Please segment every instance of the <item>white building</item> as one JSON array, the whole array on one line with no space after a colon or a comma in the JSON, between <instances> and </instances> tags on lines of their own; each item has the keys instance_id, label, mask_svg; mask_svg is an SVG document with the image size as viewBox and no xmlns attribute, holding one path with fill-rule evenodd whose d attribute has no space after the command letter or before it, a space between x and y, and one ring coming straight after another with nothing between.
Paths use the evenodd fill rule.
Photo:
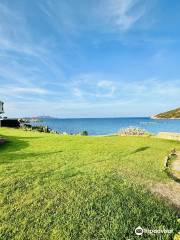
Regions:
<instances>
[{"instance_id":1,"label":"white building","mask_svg":"<svg viewBox=\"0 0 180 240\"><path fill-rule=\"evenodd\" d=\"M4 103L0 101L0 114L4 113Z\"/></svg>"}]
</instances>

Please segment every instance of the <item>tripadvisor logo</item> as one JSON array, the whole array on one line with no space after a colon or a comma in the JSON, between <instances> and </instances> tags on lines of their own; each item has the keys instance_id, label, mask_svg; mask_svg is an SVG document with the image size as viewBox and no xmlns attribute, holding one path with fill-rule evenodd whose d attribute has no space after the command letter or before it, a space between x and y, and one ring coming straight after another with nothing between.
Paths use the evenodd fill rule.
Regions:
<instances>
[{"instance_id":1,"label":"tripadvisor logo","mask_svg":"<svg viewBox=\"0 0 180 240\"><path fill-rule=\"evenodd\" d=\"M143 230L140 226L135 229L135 234L139 236L143 234Z\"/></svg>"},{"instance_id":2,"label":"tripadvisor logo","mask_svg":"<svg viewBox=\"0 0 180 240\"><path fill-rule=\"evenodd\" d=\"M135 230L135 234L139 236L141 236L143 233L148 234L171 234L173 233L173 229L152 229L154 230L150 229L145 229L147 228L143 229L142 227L138 226Z\"/></svg>"}]
</instances>

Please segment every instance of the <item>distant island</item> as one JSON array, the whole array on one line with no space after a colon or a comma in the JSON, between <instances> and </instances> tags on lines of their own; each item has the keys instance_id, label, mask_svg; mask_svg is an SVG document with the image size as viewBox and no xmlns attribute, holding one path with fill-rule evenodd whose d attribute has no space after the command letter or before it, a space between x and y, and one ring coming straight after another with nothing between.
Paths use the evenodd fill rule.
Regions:
<instances>
[{"instance_id":1,"label":"distant island","mask_svg":"<svg viewBox=\"0 0 180 240\"><path fill-rule=\"evenodd\" d=\"M54 117L50 116L43 115L41 116L31 117L31 119L54 119Z\"/></svg>"},{"instance_id":2,"label":"distant island","mask_svg":"<svg viewBox=\"0 0 180 240\"><path fill-rule=\"evenodd\" d=\"M152 116L151 118L156 119L180 119L180 108L176 108L176 109L165 112Z\"/></svg>"},{"instance_id":3,"label":"distant island","mask_svg":"<svg viewBox=\"0 0 180 240\"><path fill-rule=\"evenodd\" d=\"M32 123L35 122L33 123L39 122L43 122L44 119L55 119L53 117L49 116L38 116L34 117L28 117L20 118L18 119L20 123Z\"/></svg>"}]
</instances>

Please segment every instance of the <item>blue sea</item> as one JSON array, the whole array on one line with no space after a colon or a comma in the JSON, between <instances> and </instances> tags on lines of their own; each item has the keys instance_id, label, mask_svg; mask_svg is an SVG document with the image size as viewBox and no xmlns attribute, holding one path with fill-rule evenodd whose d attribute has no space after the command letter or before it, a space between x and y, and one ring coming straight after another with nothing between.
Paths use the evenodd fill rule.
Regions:
<instances>
[{"instance_id":1,"label":"blue sea","mask_svg":"<svg viewBox=\"0 0 180 240\"><path fill-rule=\"evenodd\" d=\"M38 125L46 125L52 129L61 132L66 132L72 134L78 133L85 130L88 131L89 136L90 135L104 135L113 134L119 131L120 129L130 127L138 127L146 130L152 133L165 132L176 132L180 133L180 120L157 120L145 117L137 117L133 118L96 118L62 119L53 119L55 118L42 119L42 123L35 123Z\"/></svg>"}]
</instances>

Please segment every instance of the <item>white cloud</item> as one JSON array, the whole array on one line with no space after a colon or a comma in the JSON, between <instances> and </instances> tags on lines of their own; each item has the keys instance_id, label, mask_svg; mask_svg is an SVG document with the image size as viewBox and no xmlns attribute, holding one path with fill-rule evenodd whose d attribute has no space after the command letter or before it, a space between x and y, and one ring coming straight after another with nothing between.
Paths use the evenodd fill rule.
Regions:
<instances>
[{"instance_id":1,"label":"white cloud","mask_svg":"<svg viewBox=\"0 0 180 240\"><path fill-rule=\"evenodd\" d=\"M115 30L120 31L128 30L145 14L146 10L146 1L138 0L111 0L89 1L83 1L77 5L76 2L69 3L65 1L44 0L46 1L39 1L39 6L41 10L49 20L49 23L53 25L57 32L62 35L64 32L66 36L71 35L79 35L88 30L92 31L105 32L111 32Z\"/></svg>"},{"instance_id":2,"label":"white cloud","mask_svg":"<svg viewBox=\"0 0 180 240\"><path fill-rule=\"evenodd\" d=\"M114 96L116 92L117 88L117 84L115 81L105 80L104 81L105 77L102 74L92 73L93 74L87 73L88 74L84 73L86 74L82 74L75 76L74 77L71 81L72 82L73 94L77 97L83 98L86 99L93 97L102 98L110 98Z\"/></svg>"},{"instance_id":3,"label":"white cloud","mask_svg":"<svg viewBox=\"0 0 180 240\"><path fill-rule=\"evenodd\" d=\"M34 41L34 28L33 30L29 27L27 15L26 11L24 12L17 8L13 7L5 3L0 3L0 90L1 98L7 101L13 99L14 101L23 98L26 94L27 100L34 99L38 99L39 95L44 96L62 94L56 90L52 93L49 89L45 88L46 84L52 84L59 78L63 79L63 73L60 66L54 60L54 56L51 47L53 46L48 38L44 39L39 39L38 42ZM31 93L34 95L30 97Z\"/></svg>"},{"instance_id":4,"label":"white cloud","mask_svg":"<svg viewBox=\"0 0 180 240\"><path fill-rule=\"evenodd\" d=\"M119 101L130 98L135 99L153 99L150 101L157 101L157 99L164 99L171 98L172 100L176 99L180 99L180 94L179 96L180 88L180 80L173 80L169 81L165 79L160 79L156 77L149 78L149 79L129 81L126 79L120 79L119 76L96 73L86 73L84 74L80 74L74 77L71 85L74 90L73 94L77 97L83 97L88 100L92 100L92 97L100 99L101 97L104 102L104 98L108 98L119 99Z\"/></svg>"},{"instance_id":5,"label":"white cloud","mask_svg":"<svg viewBox=\"0 0 180 240\"><path fill-rule=\"evenodd\" d=\"M24 113L29 113L35 109L42 112L50 108L50 114L63 111L69 114L77 112L82 112L87 113L86 108L93 114L93 108L98 112L102 112L102 108L112 113L113 109L122 107L131 109L135 106L141 106L143 98L144 104L161 105L168 101L168 104L180 102L180 85L179 80L167 80L155 78L152 79L138 80L130 73L131 81L112 74L98 73L94 72L80 74L70 77L64 77L63 64L65 65L65 73L69 76L75 71L74 66L80 66L79 58L76 65L76 60L74 52L80 55L90 52L83 44L89 44L89 37L91 41L94 36L99 40L99 33L110 33L113 31L112 37L114 37L114 32L122 35L131 30L146 13L146 0L116 0L82 1L81 4L76 4L76 1L70 1L39 0L38 3L44 13L45 20L40 12L42 21L48 22L48 27L50 27L52 39L46 38L42 39L38 31L38 25L30 29L32 22L28 22L27 13L20 10L21 9L7 7L6 2L0 4L0 95L7 103L11 108L10 112L18 113L20 107ZM85 32L88 31L87 42L83 42L82 49L78 44L82 44L81 38L70 38L68 34L81 34L86 37ZM162 61L163 54L158 54L154 57L156 61ZM94 66L89 66L85 60L80 71L83 71L83 67L90 69ZM72 42L71 49L64 39ZM80 56L82 62L86 57ZM61 58L61 50L65 56ZM105 72L109 69L99 69ZM63 38L66 33L68 38ZM106 40L103 34L102 40ZM62 35L57 37L57 33ZM38 39L38 45L35 40ZM105 56L103 51L102 57ZM56 50L56 42L58 46Z\"/></svg>"},{"instance_id":6,"label":"white cloud","mask_svg":"<svg viewBox=\"0 0 180 240\"><path fill-rule=\"evenodd\" d=\"M145 11L144 5L142 3L141 7L136 10L134 10L139 2L141 1L137 0L107 0L106 2L105 0L106 6L104 16L106 18L106 22L107 21L119 29L123 30L127 30L135 23L144 15Z\"/></svg>"},{"instance_id":7,"label":"white cloud","mask_svg":"<svg viewBox=\"0 0 180 240\"><path fill-rule=\"evenodd\" d=\"M67 98L61 97L55 92L48 92L48 90L34 87L29 89L25 87L21 88L11 86L0 89L0 95L3 96L3 90L5 99L8 92L12 96L16 96L16 102L13 97L9 97L8 101L5 101L5 105L6 113L10 116L16 115L17 116L24 116L49 114L53 116L62 117L67 117L114 116L139 116L150 115L160 111L173 108L174 106L178 106L180 99L180 80L175 80L171 82L164 82L156 78L152 78L141 81L131 82L119 80L109 76L110 80L101 80L98 78L100 74L85 74L83 75L88 75L92 82L85 81L82 73L81 75L84 80L78 82L78 86L70 85L66 91ZM110 87L112 86L116 86L116 91L110 96L104 92L100 92L102 87ZM29 93L35 91L39 97L33 97ZM59 98L53 98L56 93ZM45 98L42 96L50 96L50 98ZM95 87L99 86L98 92ZM105 79L108 79L107 75ZM104 79L102 74L102 79Z\"/></svg>"},{"instance_id":8,"label":"white cloud","mask_svg":"<svg viewBox=\"0 0 180 240\"><path fill-rule=\"evenodd\" d=\"M113 82L114 81L103 80L102 81L98 81L97 83L97 87L101 89L100 90L99 92L101 93L96 94L96 96L103 97L112 97L116 94L116 90L118 89L117 83Z\"/></svg>"},{"instance_id":9,"label":"white cloud","mask_svg":"<svg viewBox=\"0 0 180 240\"><path fill-rule=\"evenodd\" d=\"M17 93L27 93L40 94L44 94L49 92L46 90L46 89L34 87L35 88L31 88L25 87L27 88L23 87L14 87L12 90L12 92Z\"/></svg>"},{"instance_id":10,"label":"white cloud","mask_svg":"<svg viewBox=\"0 0 180 240\"><path fill-rule=\"evenodd\" d=\"M77 96L78 97L83 97L83 92L78 88L76 87L72 89L73 95Z\"/></svg>"},{"instance_id":11,"label":"white cloud","mask_svg":"<svg viewBox=\"0 0 180 240\"><path fill-rule=\"evenodd\" d=\"M53 46L52 41L47 38L46 39L42 38L38 39L38 42L35 41L33 32L28 23L28 18L26 12L18 11L18 9L12 8L12 9L8 6L6 4L0 3L0 60L5 58L5 57L9 58L10 51L13 59L17 56L19 56L19 59L32 59L40 64L43 64L48 67L51 71L62 75L62 71L60 70L59 66L56 66L55 62L52 61L53 55L51 51ZM2 53L4 56L1 57Z\"/></svg>"}]
</instances>

